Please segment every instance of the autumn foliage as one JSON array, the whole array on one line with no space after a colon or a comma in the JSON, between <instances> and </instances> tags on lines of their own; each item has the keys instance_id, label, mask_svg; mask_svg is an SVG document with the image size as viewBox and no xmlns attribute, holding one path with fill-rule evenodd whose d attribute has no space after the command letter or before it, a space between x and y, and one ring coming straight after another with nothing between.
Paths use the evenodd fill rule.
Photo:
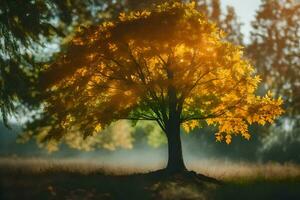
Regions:
<instances>
[{"instance_id":1,"label":"autumn foliage","mask_svg":"<svg viewBox=\"0 0 300 200\"><path fill-rule=\"evenodd\" d=\"M71 130L77 130L85 136L95 134L117 120L151 120L156 121L168 137L181 125L187 133L198 126L213 125L219 128L215 140L230 143L233 135L240 135L246 139L251 138L247 127L254 123L263 125L267 122L271 122L283 112L281 105L283 100L273 98L271 92L262 97L255 95L260 79L250 62L243 57L243 48L225 40L226 34L194 8L194 4L165 3L152 10L146 10L139 12L121 13L118 20L104 23L98 26L86 28L82 28L70 43L66 52L58 57L55 63L48 66L43 73L43 85L48 93L43 116L40 121L40 129L46 130L49 138L60 138Z\"/></svg>"}]
</instances>

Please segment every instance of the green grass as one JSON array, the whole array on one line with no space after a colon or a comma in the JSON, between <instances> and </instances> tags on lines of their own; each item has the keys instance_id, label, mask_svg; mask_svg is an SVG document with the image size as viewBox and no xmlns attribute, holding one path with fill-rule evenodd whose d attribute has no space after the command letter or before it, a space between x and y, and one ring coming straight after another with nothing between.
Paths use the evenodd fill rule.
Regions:
<instances>
[{"instance_id":1,"label":"green grass","mask_svg":"<svg viewBox=\"0 0 300 200\"><path fill-rule=\"evenodd\" d=\"M0 199L93 199L177 199L241 199L245 200L250 199L300 199L300 166L292 164L286 164L282 165L275 163L261 164L233 163L217 161L203 161L188 163L190 168L198 172L223 181L222 185L197 180L192 177L181 175L167 176L157 173L148 173L155 167L160 167L155 165L148 167L132 167L128 166L118 167L118 165L105 165L95 162L71 160L51 160L25 159L0 159Z\"/></svg>"}]
</instances>

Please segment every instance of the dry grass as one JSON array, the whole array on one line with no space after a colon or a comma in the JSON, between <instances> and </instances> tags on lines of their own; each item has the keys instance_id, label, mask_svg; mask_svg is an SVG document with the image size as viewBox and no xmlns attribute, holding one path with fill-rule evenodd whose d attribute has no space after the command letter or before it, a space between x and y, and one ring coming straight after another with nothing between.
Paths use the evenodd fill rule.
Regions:
<instances>
[{"instance_id":1,"label":"dry grass","mask_svg":"<svg viewBox=\"0 0 300 200\"><path fill-rule=\"evenodd\" d=\"M23 172L38 173L53 172L57 171L64 172L72 172L86 175L91 174L98 173L96 172L112 175L127 175L137 173L142 173L157 169L163 165L158 164L148 167L144 166L122 165L122 162L114 164L107 164L100 162L91 160L83 159L51 159L29 158L0 158L0 170L3 169L11 171L17 171L21 173Z\"/></svg>"},{"instance_id":2,"label":"dry grass","mask_svg":"<svg viewBox=\"0 0 300 200\"><path fill-rule=\"evenodd\" d=\"M80 159L49 159L27 158L28 159L20 158L0 158L0 170L3 169L12 171L36 173L53 172L57 171L64 172L73 172L87 175L97 173L97 172L112 175L126 175L138 173L146 173L163 167L163 164L159 163L154 163L150 166L145 166L141 165L137 166L125 164L121 162L114 164L106 164L92 160ZM259 180L272 181L276 181L291 179L300 179L300 165L289 163L282 164L278 163L250 163L242 162L236 163L227 161L207 160L202 160L198 161L188 162L188 167L189 169L223 181L254 181Z\"/></svg>"},{"instance_id":3,"label":"dry grass","mask_svg":"<svg viewBox=\"0 0 300 200\"><path fill-rule=\"evenodd\" d=\"M226 181L258 181L256 180L265 181L277 181L291 179L300 179L300 165L292 163L286 163L282 164L273 162L265 163L254 163L240 162L236 163L227 161L220 161L208 160L203 162L199 161L200 162L194 162L189 165L190 169L221 180Z\"/></svg>"},{"instance_id":4,"label":"dry grass","mask_svg":"<svg viewBox=\"0 0 300 200\"><path fill-rule=\"evenodd\" d=\"M164 167L161 163L155 163L146 166L126 165L122 162L113 164L106 164L98 162L94 160L74 160L70 159L58 160L10 158L0 158L0 199L100 199L201 199L241 199L245 200L260 199L300 199L300 166L292 163L282 164L275 163L257 164L240 162L240 163L225 162L213 160L203 160L196 162L188 162L188 168L195 171L224 181L226 183L221 187L204 187L203 183L195 182L188 178L172 177L166 179L159 176L152 178L147 174L135 174L140 172L144 173Z\"/></svg>"}]
</instances>

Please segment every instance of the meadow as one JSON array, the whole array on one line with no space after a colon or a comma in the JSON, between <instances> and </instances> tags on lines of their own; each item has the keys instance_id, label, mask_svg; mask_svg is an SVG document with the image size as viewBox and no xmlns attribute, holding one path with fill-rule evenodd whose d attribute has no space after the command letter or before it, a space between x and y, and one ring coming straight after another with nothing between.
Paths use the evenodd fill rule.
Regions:
<instances>
[{"instance_id":1,"label":"meadow","mask_svg":"<svg viewBox=\"0 0 300 200\"><path fill-rule=\"evenodd\" d=\"M30 158L32 159L16 158L2 158L0 161L0 199L116 199L300 199L300 166L295 164L289 163L282 164L276 163L244 163L246 162L233 163L228 161L206 160L200 160L196 162L187 162L188 168L199 174L204 174L203 178L212 177L218 180L218 183L210 180L199 180L180 174L171 176L167 176L154 171L162 167L160 163L153 163L153 165L141 166L132 166L120 163L118 164L105 164L94 160L58 159L53 160Z\"/></svg>"}]
</instances>

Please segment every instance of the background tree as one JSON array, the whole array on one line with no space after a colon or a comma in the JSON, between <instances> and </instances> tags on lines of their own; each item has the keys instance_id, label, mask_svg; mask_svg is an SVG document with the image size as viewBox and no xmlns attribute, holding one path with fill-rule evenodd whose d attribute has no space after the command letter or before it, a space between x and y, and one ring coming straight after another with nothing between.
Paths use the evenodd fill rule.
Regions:
<instances>
[{"instance_id":1,"label":"background tree","mask_svg":"<svg viewBox=\"0 0 300 200\"><path fill-rule=\"evenodd\" d=\"M287 114L299 113L300 91L300 37L299 33L300 25L300 5L295 2L297 1L289 0L278 1L270 0L265 0L257 13L255 21L253 21L253 26L254 30L251 34L251 44L249 47L249 54L257 67L258 71L262 74L264 85L267 89L271 89L275 94L284 96L287 99L286 104L288 108Z\"/></svg>"},{"instance_id":2,"label":"background tree","mask_svg":"<svg viewBox=\"0 0 300 200\"><path fill-rule=\"evenodd\" d=\"M219 0L197 0L199 1L195 1L197 9L201 12L205 14L209 20L212 20L219 27L227 34L226 39L231 42L238 45L243 45L243 35L241 31L241 27L242 25L239 21L235 12L234 8L231 6L227 6L226 8L226 12L222 11L221 6L221 4Z\"/></svg>"},{"instance_id":3,"label":"background tree","mask_svg":"<svg viewBox=\"0 0 300 200\"><path fill-rule=\"evenodd\" d=\"M66 38L78 24L85 24L98 23L106 18L110 18L124 9L122 5L119 1L102 0L85 1L71 0L58 0L32 1L26 0L22 1L14 0L4 0L0 2L0 32L1 36L0 45L0 110L4 122L7 126L7 118L9 115L16 114L20 107L32 109L39 103L37 96L39 92L38 88L37 79L42 61L43 62L51 60L53 51L48 47L54 44L58 46L63 42L62 38ZM58 47L55 51L59 51Z\"/></svg>"},{"instance_id":4,"label":"background tree","mask_svg":"<svg viewBox=\"0 0 300 200\"><path fill-rule=\"evenodd\" d=\"M36 121L38 128L34 131L47 133L47 139L60 139L71 130L77 130L85 136L95 134L113 122L119 120L152 120L157 122L166 135L168 141L169 157L167 169L171 171L180 171L185 170L182 154L180 136L180 125L187 131L205 124L218 126L219 132L215 134L218 141L231 142L232 135L239 134L249 140L248 125L256 122L263 125L267 122L271 122L282 112L280 99L272 99L269 94L264 97L255 96L254 92L260 79L253 75L253 68L247 60L243 59L241 48L229 42L224 41L221 31L194 8L194 4L166 3L158 6L153 11L132 12L128 14L122 13L118 20L89 28L78 33L69 45L67 52L59 56L55 62L47 67L42 76L43 84L48 93L44 111L40 119Z\"/></svg>"},{"instance_id":5,"label":"background tree","mask_svg":"<svg viewBox=\"0 0 300 200\"><path fill-rule=\"evenodd\" d=\"M252 23L253 29L251 33L251 43L248 48L248 53L258 71L262 76L264 90L270 90L278 96L281 95L285 101L286 113L277 126L267 130L268 134L263 138L264 150L271 150L270 154L274 153L279 156L280 151L283 155L281 159L287 157L285 152L292 152L299 147L299 134L300 126L299 122L300 100L300 16L300 6L299 1L291 0L282 0L278 1L270 0L264 0L257 13L255 19Z\"/></svg>"},{"instance_id":6,"label":"background tree","mask_svg":"<svg viewBox=\"0 0 300 200\"><path fill-rule=\"evenodd\" d=\"M6 124L8 114L12 114L16 110L15 103L18 101L27 101L32 94L32 88L34 84L34 76L36 72L34 60L35 60L34 56L32 52L36 50L34 44L41 42L40 35L47 37L51 37L58 30L48 22L51 19L52 15L46 3L41 1L37 2L33 1L10 1L4 0L0 2L0 30L1 34L0 49L0 77L1 81L0 88L0 107L3 120Z\"/></svg>"},{"instance_id":7,"label":"background tree","mask_svg":"<svg viewBox=\"0 0 300 200\"><path fill-rule=\"evenodd\" d=\"M233 7L231 6L227 6L227 12L221 26L220 26L226 33L226 39L231 42L238 45L242 45L244 44L243 39L244 37L241 31L242 23L240 23Z\"/></svg>"}]
</instances>

